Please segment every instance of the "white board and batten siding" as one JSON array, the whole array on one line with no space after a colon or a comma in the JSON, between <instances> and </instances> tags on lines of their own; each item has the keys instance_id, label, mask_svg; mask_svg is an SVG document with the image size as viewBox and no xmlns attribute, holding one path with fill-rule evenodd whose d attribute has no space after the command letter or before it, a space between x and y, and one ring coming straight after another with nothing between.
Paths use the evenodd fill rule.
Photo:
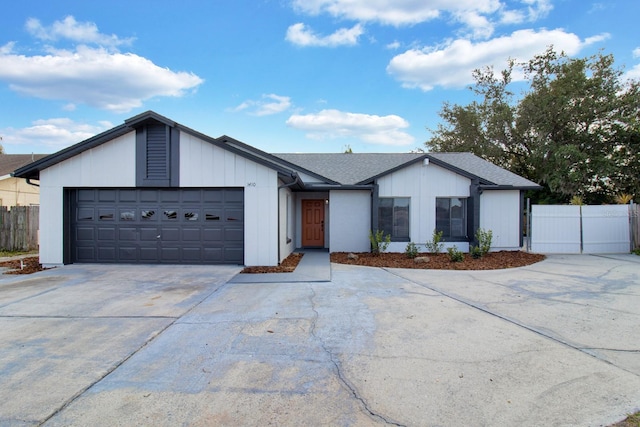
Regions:
<instances>
[{"instance_id":1,"label":"white board and batten siding","mask_svg":"<svg viewBox=\"0 0 640 427\"><path fill-rule=\"evenodd\" d=\"M330 214L331 217L329 222L330 228L329 236L330 244L330 248L332 252L368 252L370 249L369 233L371 229L371 192L367 190L339 191L335 190L330 192L329 196Z\"/></svg>"},{"instance_id":2,"label":"white board and batten siding","mask_svg":"<svg viewBox=\"0 0 640 427\"><path fill-rule=\"evenodd\" d=\"M261 265L268 266L277 265L279 261L278 244L278 179L276 171L204 141L182 132L180 142L180 187L244 187L244 242L245 264L249 266Z\"/></svg>"},{"instance_id":3,"label":"white board and batten siding","mask_svg":"<svg viewBox=\"0 0 640 427\"><path fill-rule=\"evenodd\" d=\"M591 206L557 205L533 205L532 210L531 239L533 252L546 253L626 253L630 250L629 205L605 205Z\"/></svg>"},{"instance_id":4,"label":"white board and batten siding","mask_svg":"<svg viewBox=\"0 0 640 427\"><path fill-rule=\"evenodd\" d=\"M425 165L422 161L409 166L382 177L378 180L379 188L379 197L410 197L410 240L417 244L420 250L424 250L424 243L431 240L435 226L435 203L436 197L456 197L467 198L470 194L470 179L431 163ZM392 242L387 249L390 252L405 252L407 242ZM466 252L469 248L468 242L455 242L447 245L450 246L455 244L459 250ZM373 229L378 225L373 224Z\"/></svg>"},{"instance_id":5,"label":"white board and batten siding","mask_svg":"<svg viewBox=\"0 0 640 427\"><path fill-rule=\"evenodd\" d=\"M40 260L43 265L59 265L63 263L63 231L64 227L63 208L63 196L64 188L87 187L135 187L136 183L135 168L135 130L92 149L83 152L71 158L50 167L40 172Z\"/></svg>"},{"instance_id":6,"label":"white board and batten siding","mask_svg":"<svg viewBox=\"0 0 640 427\"><path fill-rule=\"evenodd\" d=\"M277 232L278 182L276 171L182 132L180 144L180 187L237 187L244 189L245 205L245 217L244 248L246 265L278 265ZM91 187L136 188L136 174L135 131L128 133L41 171L41 212L40 216L41 244L40 255L42 264L55 265L63 263L63 188Z\"/></svg>"},{"instance_id":7,"label":"white board and batten siding","mask_svg":"<svg viewBox=\"0 0 640 427\"><path fill-rule=\"evenodd\" d=\"M492 230L492 250L496 251L503 250L520 250L520 238L522 234L521 226L520 195L520 190L484 190L480 197L480 228L486 231Z\"/></svg>"}]
</instances>

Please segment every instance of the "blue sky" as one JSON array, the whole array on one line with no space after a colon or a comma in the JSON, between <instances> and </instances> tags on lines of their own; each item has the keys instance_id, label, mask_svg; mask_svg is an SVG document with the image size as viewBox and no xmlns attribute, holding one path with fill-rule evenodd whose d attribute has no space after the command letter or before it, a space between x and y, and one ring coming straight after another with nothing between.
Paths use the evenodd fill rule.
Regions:
<instances>
[{"instance_id":1,"label":"blue sky","mask_svg":"<svg viewBox=\"0 0 640 427\"><path fill-rule=\"evenodd\" d=\"M7 153L52 153L108 129L141 112L151 110L213 137L227 135L269 152L342 152L348 145L356 152L406 152L422 146L440 120L438 113L444 102L466 104L473 99L469 89L472 70L489 65L501 71L510 57L524 62L552 45L573 57L585 57L601 51L614 55L617 67L624 67L625 78L640 78L640 31L636 22L640 14L640 0L293 0L185 0L181 1L112 0L108 2L29 0L4 9L0 37L0 142Z\"/></svg>"}]
</instances>

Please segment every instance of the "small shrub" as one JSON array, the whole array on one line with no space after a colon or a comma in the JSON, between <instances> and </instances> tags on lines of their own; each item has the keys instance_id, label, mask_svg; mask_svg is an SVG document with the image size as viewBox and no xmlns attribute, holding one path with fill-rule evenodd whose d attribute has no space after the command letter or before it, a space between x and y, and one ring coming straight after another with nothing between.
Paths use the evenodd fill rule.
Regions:
<instances>
[{"instance_id":1,"label":"small shrub","mask_svg":"<svg viewBox=\"0 0 640 427\"><path fill-rule=\"evenodd\" d=\"M486 255L490 251L492 242L492 230L488 230L486 231L481 228L477 228L475 235L481 255L482 256Z\"/></svg>"},{"instance_id":2,"label":"small shrub","mask_svg":"<svg viewBox=\"0 0 640 427\"><path fill-rule=\"evenodd\" d=\"M447 250L451 262L460 262L464 261L464 254L460 251L459 251L455 245L453 247L449 247Z\"/></svg>"},{"instance_id":3,"label":"small shrub","mask_svg":"<svg viewBox=\"0 0 640 427\"><path fill-rule=\"evenodd\" d=\"M471 246L470 249L470 254L472 258L477 259L481 258L483 255L481 250L479 246Z\"/></svg>"},{"instance_id":4,"label":"small shrub","mask_svg":"<svg viewBox=\"0 0 640 427\"><path fill-rule=\"evenodd\" d=\"M615 200L617 204L628 204L633 200L633 196L629 194L625 193L621 193L615 196Z\"/></svg>"},{"instance_id":5,"label":"small shrub","mask_svg":"<svg viewBox=\"0 0 640 427\"><path fill-rule=\"evenodd\" d=\"M425 242L425 246L428 252L434 253L438 253L442 251L444 244L440 242L442 241L443 231L438 231L434 229L431 241Z\"/></svg>"},{"instance_id":6,"label":"small shrub","mask_svg":"<svg viewBox=\"0 0 640 427\"><path fill-rule=\"evenodd\" d=\"M412 242L409 242L406 247L405 250L405 254L408 258L413 259L414 257L415 259L418 254L418 249L416 245Z\"/></svg>"},{"instance_id":7,"label":"small shrub","mask_svg":"<svg viewBox=\"0 0 640 427\"><path fill-rule=\"evenodd\" d=\"M635 249L630 252L636 255L640 256L640 248L635 248L637 249Z\"/></svg>"},{"instance_id":8,"label":"small shrub","mask_svg":"<svg viewBox=\"0 0 640 427\"><path fill-rule=\"evenodd\" d=\"M385 251L390 244L391 238L390 234L384 236L384 232L381 230L376 230L376 232L370 231L369 236L370 241L371 245L371 250L375 255L379 255L380 253Z\"/></svg>"},{"instance_id":9,"label":"small shrub","mask_svg":"<svg viewBox=\"0 0 640 427\"><path fill-rule=\"evenodd\" d=\"M582 196L578 195L574 195L571 199L569 203L572 205L584 205L583 199Z\"/></svg>"}]
</instances>

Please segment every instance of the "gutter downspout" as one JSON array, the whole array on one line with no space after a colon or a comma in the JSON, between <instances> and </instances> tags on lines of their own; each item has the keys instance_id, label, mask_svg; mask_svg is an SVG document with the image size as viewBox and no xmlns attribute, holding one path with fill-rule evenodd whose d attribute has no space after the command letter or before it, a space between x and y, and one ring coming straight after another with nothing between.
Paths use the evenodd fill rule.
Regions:
<instances>
[{"instance_id":1,"label":"gutter downspout","mask_svg":"<svg viewBox=\"0 0 640 427\"><path fill-rule=\"evenodd\" d=\"M37 187L41 187L40 186L39 184L34 184L36 183L31 182L30 178L25 178L27 184L30 185Z\"/></svg>"},{"instance_id":2,"label":"gutter downspout","mask_svg":"<svg viewBox=\"0 0 640 427\"><path fill-rule=\"evenodd\" d=\"M281 220L280 205L279 206L280 198L280 190L282 189L291 187L299 183L302 186L304 186L297 172L295 172L291 175L294 179L294 181L290 183L278 186L278 192L277 196L278 201L277 218L277 231L278 253L278 266L282 258L282 251L280 238L281 234L281 223L280 218Z\"/></svg>"}]
</instances>

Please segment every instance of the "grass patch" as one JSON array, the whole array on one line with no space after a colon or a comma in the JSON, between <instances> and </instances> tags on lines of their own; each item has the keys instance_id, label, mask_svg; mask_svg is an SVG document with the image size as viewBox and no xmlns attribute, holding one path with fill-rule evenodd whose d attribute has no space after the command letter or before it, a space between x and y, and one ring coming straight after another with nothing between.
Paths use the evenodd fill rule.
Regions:
<instances>
[{"instance_id":1,"label":"grass patch","mask_svg":"<svg viewBox=\"0 0 640 427\"><path fill-rule=\"evenodd\" d=\"M27 255L31 255L38 254L38 251L12 251L0 250L0 257L10 257Z\"/></svg>"},{"instance_id":2,"label":"grass patch","mask_svg":"<svg viewBox=\"0 0 640 427\"><path fill-rule=\"evenodd\" d=\"M612 426L609 427L640 427L640 412L636 412L635 414L631 414L624 420L612 425Z\"/></svg>"}]
</instances>

